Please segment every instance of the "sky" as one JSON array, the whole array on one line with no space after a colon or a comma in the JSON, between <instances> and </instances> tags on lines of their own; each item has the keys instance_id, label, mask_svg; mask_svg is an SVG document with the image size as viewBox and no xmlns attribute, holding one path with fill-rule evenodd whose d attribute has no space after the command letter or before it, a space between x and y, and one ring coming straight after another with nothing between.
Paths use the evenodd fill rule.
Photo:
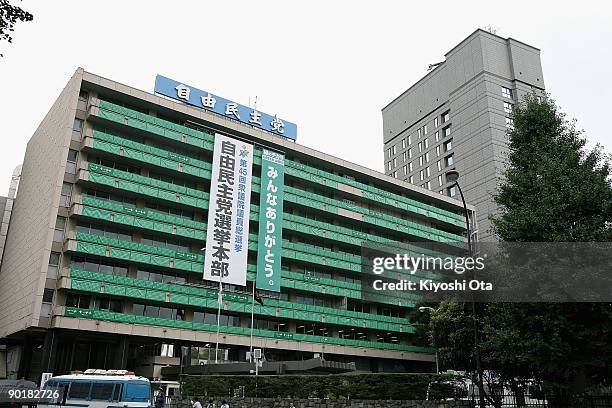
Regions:
<instances>
[{"instance_id":1,"label":"sky","mask_svg":"<svg viewBox=\"0 0 612 408\"><path fill-rule=\"evenodd\" d=\"M481 1L238 1L75 1L9 0L34 14L34 21L17 25L12 44L0 43L0 127L0 195L6 195L14 167L22 162L27 142L77 67L152 93L155 77L158 73L245 105L257 96L259 110L298 124L298 143L383 172L382 108L426 73L427 65L444 60L444 54L478 28L491 27L502 37L510 37L540 48L546 89L570 118L575 118L592 146L599 142L609 154L612 150L612 133L609 126L612 53L612 2L521 1L503 2Z\"/></svg>"}]
</instances>

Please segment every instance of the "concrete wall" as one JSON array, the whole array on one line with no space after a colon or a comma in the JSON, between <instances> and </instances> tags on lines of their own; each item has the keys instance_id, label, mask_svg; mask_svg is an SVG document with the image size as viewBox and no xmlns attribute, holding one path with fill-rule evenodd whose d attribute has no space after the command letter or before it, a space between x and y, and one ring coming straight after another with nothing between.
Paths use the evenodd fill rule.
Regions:
<instances>
[{"instance_id":1,"label":"concrete wall","mask_svg":"<svg viewBox=\"0 0 612 408\"><path fill-rule=\"evenodd\" d=\"M8 227L11 213L12 209L12 201L5 197L0 196L0 259L0 266L1 264L2 256L4 251L4 247L6 242L6 236L8 232Z\"/></svg>"},{"instance_id":2,"label":"concrete wall","mask_svg":"<svg viewBox=\"0 0 612 408\"><path fill-rule=\"evenodd\" d=\"M231 408L250 408L254 407L263 408L286 408L290 407L290 402L294 404L295 408L466 408L470 407L470 401L433 401L411 400L343 400L295 399L273 398L247 398L241 399L235 398L214 398L214 402L218 408L222 400L225 399L229 404ZM205 407L207 401L206 397L199 398Z\"/></svg>"},{"instance_id":3,"label":"concrete wall","mask_svg":"<svg viewBox=\"0 0 612 408\"><path fill-rule=\"evenodd\" d=\"M0 338L23 329L39 324L40 311L48 264L64 175L67 157L82 75L82 70L77 70L39 126L28 143L24 160L20 184L13 208L0 277Z\"/></svg>"}]
</instances>

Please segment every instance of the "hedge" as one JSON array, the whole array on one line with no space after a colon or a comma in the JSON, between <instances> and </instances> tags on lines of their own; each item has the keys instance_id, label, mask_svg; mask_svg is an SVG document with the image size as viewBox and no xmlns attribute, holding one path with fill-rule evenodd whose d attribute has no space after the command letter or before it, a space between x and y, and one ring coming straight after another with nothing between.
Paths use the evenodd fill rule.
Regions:
<instances>
[{"instance_id":1,"label":"hedge","mask_svg":"<svg viewBox=\"0 0 612 408\"><path fill-rule=\"evenodd\" d=\"M234 395L234 391L243 385L245 397L274 398L278 397L307 398L321 398L340 399L345 398L371 400L382 399L405 400L425 400L429 384L433 383L429 391L429 399L441 399L458 397L459 391L452 381L459 377L449 374L337 374L335 375L264 375L255 377L254 375L203 375L199 376L185 375L181 377L183 392L190 396L209 396L218 397Z\"/></svg>"}]
</instances>

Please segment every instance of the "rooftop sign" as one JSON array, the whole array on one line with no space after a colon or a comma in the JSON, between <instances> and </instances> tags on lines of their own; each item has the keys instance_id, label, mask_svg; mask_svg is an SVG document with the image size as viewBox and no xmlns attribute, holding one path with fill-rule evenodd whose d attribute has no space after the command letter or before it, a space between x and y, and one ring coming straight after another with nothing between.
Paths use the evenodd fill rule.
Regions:
<instances>
[{"instance_id":1,"label":"rooftop sign","mask_svg":"<svg viewBox=\"0 0 612 408\"><path fill-rule=\"evenodd\" d=\"M271 115L257 111L256 109L245 106L179 82L161 75L157 75L156 78L154 92L183 102L193 106L225 116L289 139L295 141L297 137L297 128L296 124L283 120L275 115Z\"/></svg>"}]
</instances>

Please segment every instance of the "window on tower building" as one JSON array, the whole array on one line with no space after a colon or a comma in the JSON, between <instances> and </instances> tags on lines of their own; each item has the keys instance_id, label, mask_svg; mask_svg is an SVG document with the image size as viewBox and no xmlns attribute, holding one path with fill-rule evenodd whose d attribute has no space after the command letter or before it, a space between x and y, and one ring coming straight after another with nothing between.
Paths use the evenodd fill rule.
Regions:
<instances>
[{"instance_id":1,"label":"window on tower building","mask_svg":"<svg viewBox=\"0 0 612 408\"><path fill-rule=\"evenodd\" d=\"M45 303L52 303L53 300L54 290L52 289L45 288L43 293L43 297L42 301Z\"/></svg>"},{"instance_id":2,"label":"window on tower building","mask_svg":"<svg viewBox=\"0 0 612 408\"><path fill-rule=\"evenodd\" d=\"M512 112L512 104L507 102L504 102L504 112L507 114L511 114Z\"/></svg>"},{"instance_id":3,"label":"window on tower building","mask_svg":"<svg viewBox=\"0 0 612 408\"><path fill-rule=\"evenodd\" d=\"M392 154L395 155L396 153L396 146L394 146L396 145L392 146Z\"/></svg>"},{"instance_id":4,"label":"window on tower building","mask_svg":"<svg viewBox=\"0 0 612 408\"><path fill-rule=\"evenodd\" d=\"M504 87L502 87L502 96L506 98L512 99L512 90L508 88Z\"/></svg>"},{"instance_id":5,"label":"window on tower building","mask_svg":"<svg viewBox=\"0 0 612 408\"><path fill-rule=\"evenodd\" d=\"M406 148L406 139L404 139L406 138L402 139L402 149Z\"/></svg>"},{"instance_id":6,"label":"window on tower building","mask_svg":"<svg viewBox=\"0 0 612 408\"><path fill-rule=\"evenodd\" d=\"M73 123L72 135L72 139L77 141L81 139L84 121L80 119L75 119Z\"/></svg>"},{"instance_id":7,"label":"window on tower building","mask_svg":"<svg viewBox=\"0 0 612 408\"><path fill-rule=\"evenodd\" d=\"M78 151L73 149L69 149L67 160L66 168L66 172L73 174L76 174L77 164Z\"/></svg>"},{"instance_id":8,"label":"window on tower building","mask_svg":"<svg viewBox=\"0 0 612 408\"><path fill-rule=\"evenodd\" d=\"M67 218L58 216L56 220L54 232L54 236L53 240L59 242L63 242L64 240L64 234L66 223L66 219Z\"/></svg>"},{"instance_id":9,"label":"window on tower building","mask_svg":"<svg viewBox=\"0 0 612 408\"><path fill-rule=\"evenodd\" d=\"M70 207L71 203L71 199L73 186L71 183L67 183L65 181L62 185L60 201L60 206L66 207Z\"/></svg>"},{"instance_id":10,"label":"window on tower building","mask_svg":"<svg viewBox=\"0 0 612 408\"><path fill-rule=\"evenodd\" d=\"M443 113L441 117L442 119L442 123L445 123L449 121L450 119L450 113L451 112L447 111Z\"/></svg>"},{"instance_id":11,"label":"window on tower building","mask_svg":"<svg viewBox=\"0 0 612 408\"><path fill-rule=\"evenodd\" d=\"M435 117L434 120L434 128L437 128L439 123L438 117Z\"/></svg>"},{"instance_id":12,"label":"window on tower building","mask_svg":"<svg viewBox=\"0 0 612 408\"><path fill-rule=\"evenodd\" d=\"M448 166L452 166L454 163L454 158L452 154L451 155L446 157L445 160L447 168Z\"/></svg>"},{"instance_id":13,"label":"window on tower building","mask_svg":"<svg viewBox=\"0 0 612 408\"><path fill-rule=\"evenodd\" d=\"M79 93L78 101L77 105L77 109L85 111L86 109L87 111L88 93L85 91L81 90Z\"/></svg>"},{"instance_id":14,"label":"window on tower building","mask_svg":"<svg viewBox=\"0 0 612 408\"><path fill-rule=\"evenodd\" d=\"M47 278L52 279L57 279L59 272L61 256L61 252L51 252L50 254L47 273Z\"/></svg>"},{"instance_id":15,"label":"window on tower building","mask_svg":"<svg viewBox=\"0 0 612 408\"><path fill-rule=\"evenodd\" d=\"M426 150L429 146L429 143L428 138L425 138L424 141L424 147Z\"/></svg>"},{"instance_id":16,"label":"window on tower building","mask_svg":"<svg viewBox=\"0 0 612 408\"><path fill-rule=\"evenodd\" d=\"M452 139L450 139L450 140L444 143L444 151L446 152L452 149Z\"/></svg>"}]
</instances>

